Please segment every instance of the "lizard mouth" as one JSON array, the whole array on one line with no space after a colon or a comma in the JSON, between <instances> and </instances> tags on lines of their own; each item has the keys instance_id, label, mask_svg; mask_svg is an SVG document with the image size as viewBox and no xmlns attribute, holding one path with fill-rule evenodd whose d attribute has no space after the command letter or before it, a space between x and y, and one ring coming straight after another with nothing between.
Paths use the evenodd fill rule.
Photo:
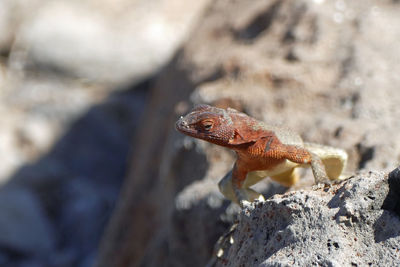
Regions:
<instances>
[{"instance_id":1,"label":"lizard mouth","mask_svg":"<svg viewBox=\"0 0 400 267\"><path fill-rule=\"evenodd\" d=\"M215 136L211 133L205 133L201 130L197 129L191 124L187 122L184 117L182 117L176 122L175 126L178 131L188 136L208 141L208 142L215 143L221 140L219 137Z\"/></svg>"},{"instance_id":2,"label":"lizard mouth","mask_svg":"<svg viewBox=\"0 0 400 267\"><path fill-rule=\"evenodd\" d=\"M178 131L188 134L188 133L192 133L196 132L194 130L190 128L189 124L182 118L184 117L182 117L176 122L175 126Z\"/></svg>"},{"instance_id":3,"label":"lizard mouth","mask_svg":"<svg viewBox=\"0 0 400 267\"><path fill-rule=\"evenodd\" d=\"M182 117L176 122L175 126L178 131L186 135L197 138L204 139L206 139L205 138L202 133L195 129L186 121L185 121L183 117Z\"/></svg>"}]
</instances>

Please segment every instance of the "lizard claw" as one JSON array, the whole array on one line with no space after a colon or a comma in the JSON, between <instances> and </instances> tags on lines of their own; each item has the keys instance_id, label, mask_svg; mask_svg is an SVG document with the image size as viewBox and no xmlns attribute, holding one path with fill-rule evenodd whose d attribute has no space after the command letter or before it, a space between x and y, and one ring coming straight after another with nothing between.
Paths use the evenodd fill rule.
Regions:
<instances>
[{"instance_id":1,"label":"lizard claw","mask_svg":"<svg viewBox=\"0 0 400 267\"><path fill-rule=\"evenodd\" d=\"M250 205L253 202L265 202L265 199L263 195L262 194L258 194L260 195L256 198L251 199L247 200L243 199L239 201L241 202L239 204L241 208L243 208Z\"/></svg>"},{"instance_id":2,"label":"lizard claw","mask_svg":"<svg viewBox=\"0 0 400 267\"><path fill-rule=\"evenodd\" d=\"M263 195L249 188L243 188L234 190L235 192L235 194L240 203L243 201L252 202L256 200L260 201L265 201L265 199Z\"/></svg>"},{"instance_id":3,"label":"lizard claw","mask_svg":"<svg viewBox=\"0 0 400 267\"><path fill-rule=\"evenodd\" d=\"M257 200L259 202L265 202L266 201L263 195L261 193L258 198L254 200Z\"/></svg>"}]
</instances>

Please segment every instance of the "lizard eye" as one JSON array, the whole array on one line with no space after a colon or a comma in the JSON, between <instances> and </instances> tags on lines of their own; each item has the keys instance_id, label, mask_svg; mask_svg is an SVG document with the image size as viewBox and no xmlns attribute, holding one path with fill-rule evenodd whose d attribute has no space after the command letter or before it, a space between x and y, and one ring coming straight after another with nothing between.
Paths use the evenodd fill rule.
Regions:
<instances>
[{"instance_id":1,"label":"lizard eye","mask_svg":"<svg viewBox=\"0 0 400 267\"><path fill-rule=\"evenodd\" d=\"M207 131L211 130L213 126L213 122L209 121L203 121L202 124L203 129Z\"/></svg>"}]
</instances>

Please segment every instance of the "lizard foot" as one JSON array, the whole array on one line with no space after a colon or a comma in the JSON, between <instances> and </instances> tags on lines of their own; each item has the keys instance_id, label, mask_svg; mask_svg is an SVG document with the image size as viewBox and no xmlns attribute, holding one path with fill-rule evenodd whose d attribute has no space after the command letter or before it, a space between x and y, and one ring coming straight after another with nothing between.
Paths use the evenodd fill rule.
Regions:
<instances>
[{"instance_id":1,"label":"lizard foot","mask_svg":"<svg viewBox=\"0 0 400 267\"><path fill-rule=\"evenodd\" d=\"M221 193L228 199L238 204L242 201L247 201L251 202L255 200L265 201L265 199L262 194L259 193L252 189L248 188L238 188L233 185L232 180L232 171L229 171L225 176L219 183L218 185Z\"/></svg>"},{"instance_id":2,"label":"lizard foot","mask_svg":"<svg viewBox=\"0 0 400 267\"><path fill-rule=\"evenodd\" d=\"M265 199L263 195L249 188L243 188L239 189L235 189L235 195L239 204L242 200L243 201L253 202L254 200L265 201Z\"/></svg>"}]
</instances>

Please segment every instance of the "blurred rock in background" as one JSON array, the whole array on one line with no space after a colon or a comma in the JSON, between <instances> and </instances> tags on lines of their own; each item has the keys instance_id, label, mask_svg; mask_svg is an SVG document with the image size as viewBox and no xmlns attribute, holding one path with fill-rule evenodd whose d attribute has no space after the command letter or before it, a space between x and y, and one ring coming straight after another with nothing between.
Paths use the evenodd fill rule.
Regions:
<instances>
[{"instance_id":1,"label":"blurred rock in background","mask_svg":"<svg viewBox=\"0 0 400 267\"><path fill-rule=\"evenodd\" d=\"M131 142L140 123L154 75L171 59L194 25L206 6L207 1L190 2L169 0L137 1L48 1L42 0L16 1L0 0L0 152L2 159L0 166L0 266L92 266L96 258L99 241L114 206L124 177L129 165L129 155L133 152Z\"/></svg>"},{"instance_id":2,"label":"blurred rock in background","mask_svg":"<svg viewBox=\"0 0 400 267\"><path fill-rule=\"evenodd\" d=\"M203 0L190 3L178 0L129 1L125 0L112 1L108 0L96 1L47 1L41 0L19 1L6 1L4 5L4 18L0 28L4 28L4 36L0 40L5 46L9 45L12 53L12 60L20 60L14 63L32 69L47 69L91 81L106 82L117 84L125 83L129 84L153 73L169 60L176 49L190 30L192 24L199 15L207 2Z\"/></svg>"}]
</instances>

